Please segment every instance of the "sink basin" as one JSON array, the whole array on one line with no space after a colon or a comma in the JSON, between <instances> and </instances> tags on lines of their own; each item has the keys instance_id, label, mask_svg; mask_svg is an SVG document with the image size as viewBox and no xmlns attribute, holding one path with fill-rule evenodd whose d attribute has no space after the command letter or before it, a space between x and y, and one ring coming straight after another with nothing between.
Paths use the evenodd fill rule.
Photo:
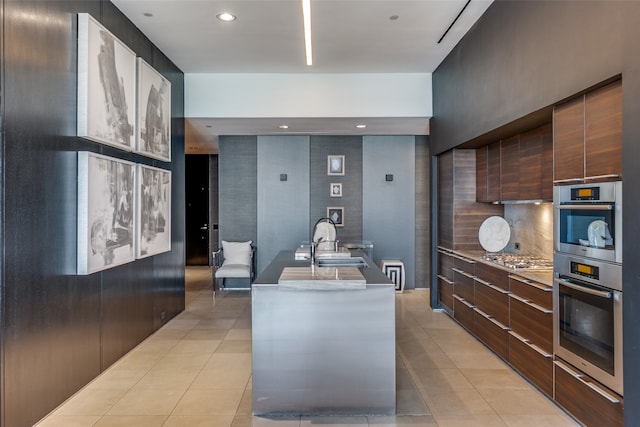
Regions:
<instances>
[{"instance_id":1,"label":"sink basin","mask_svg":"<svg viewBox=\"0 0 640 427\"><path fill-rule=\"evenodd\" d=\"M361 257L323 257L321 258L317 258L317 265L320 267L352 267L361 268L368 267L367 262Z\"/></svg>"},{"instance_id":2,"label":"sink basin","mask_svg":"<svg viewBox=\"0 0 640 427\"><path fill-rule=\"evenodd\" d=\"M278 285L283 288L310 290L341 290L366 289L366 281L360 271L356 268L340 267L342 268L316 267L285 267L278 281Z\"/></svg>"}]
</instances>

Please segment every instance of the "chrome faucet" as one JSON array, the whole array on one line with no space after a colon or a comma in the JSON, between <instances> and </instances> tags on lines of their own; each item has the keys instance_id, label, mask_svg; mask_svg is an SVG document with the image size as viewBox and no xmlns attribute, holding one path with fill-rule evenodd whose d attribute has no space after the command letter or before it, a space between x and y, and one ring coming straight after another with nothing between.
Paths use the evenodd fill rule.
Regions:
<instances>
[{"instance_id":1,"label":"chrome faucet","mask_svg":"<svg viewBox=\"0 0 640 427\"><path fill-rule=\"evenodd\" d=\"M310 254L311 266L315 266L316 257L317 245L324 239L321 237L316 241L311 240L310 245Z\"/></svg>"}]
</instances>

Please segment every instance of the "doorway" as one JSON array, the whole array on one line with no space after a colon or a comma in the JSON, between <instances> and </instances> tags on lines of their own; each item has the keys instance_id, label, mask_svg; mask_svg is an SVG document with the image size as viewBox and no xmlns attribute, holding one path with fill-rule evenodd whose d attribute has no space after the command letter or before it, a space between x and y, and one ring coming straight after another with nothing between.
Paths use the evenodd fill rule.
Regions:
<instances>
[{"instance_id":1,"label":"doorway","mask_svg":"<svg viewBox=\"0 0 640 427\"><path fill-rule=\"evenodd\" d=\"M211 226L210 215L210 192L209 165L210 159L208 155L185 155L185 162L186 168L185 185L186 217L185 221L186 233L186 264L192 266L210 265L211 248L210 241L210 230Z\"/></svg>"}]
</instances>

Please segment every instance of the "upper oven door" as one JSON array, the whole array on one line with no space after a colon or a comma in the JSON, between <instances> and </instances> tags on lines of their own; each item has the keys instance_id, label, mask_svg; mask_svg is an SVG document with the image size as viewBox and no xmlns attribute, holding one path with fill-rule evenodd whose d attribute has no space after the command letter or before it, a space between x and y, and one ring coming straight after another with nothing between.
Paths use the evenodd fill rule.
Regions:
<instances>
[{"instance_id":1,"label":"upper oven door","mask_svg":"<svg viewBox=\"0 0 640 427\"><path fill-rule=\"evenodd\" d=\"M616 260L616 248L619 246L617 228L622 225L617 222L615 204L570 204L566 205L556 205L554 209L554 226L556 230L554 238L557 251L614 262L621 262Z\"/></svg>"},{"instance_id":2,"label":"upper oven door","mask_svg":"<svg viewBox=\"0 0 640 427\"><path fill-rule=\"evenodd\" d=\"M582 256L622 264L622 182L607 182L598 184L558 187L554 187L554 249L558 252Z\"/></svg>"}]
</instances>

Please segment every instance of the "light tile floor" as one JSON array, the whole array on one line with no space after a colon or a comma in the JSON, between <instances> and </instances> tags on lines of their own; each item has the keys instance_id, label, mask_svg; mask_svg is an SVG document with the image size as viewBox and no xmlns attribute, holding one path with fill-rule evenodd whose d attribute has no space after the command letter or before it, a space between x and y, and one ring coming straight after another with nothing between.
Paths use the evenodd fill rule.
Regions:
<instances>
[{"instance_id":1,"label":"light tile floor","mask_svg":"<svg viewBox=\"0 0 640 427\"><path fill-rule=\"evenodd\" d=\"M186 310L134 349L39 423L37 427L120 427L124 426L147 427L236 427L261 426L305 427L315 425L330 427L358 425L380 427L402 426L425 427L497 426L522 427L545 426L556 427L577 425L574 421L476 340L463 330L445 314L428 309L429 292L423 291L406 291L396 296L397 360L397 415L368 417L295 417L288 419L271 419L251 416L251 301L249 293L228 291L212 298L211 271L207 268L186 268Z\"/></svg>"}]
</instances>

